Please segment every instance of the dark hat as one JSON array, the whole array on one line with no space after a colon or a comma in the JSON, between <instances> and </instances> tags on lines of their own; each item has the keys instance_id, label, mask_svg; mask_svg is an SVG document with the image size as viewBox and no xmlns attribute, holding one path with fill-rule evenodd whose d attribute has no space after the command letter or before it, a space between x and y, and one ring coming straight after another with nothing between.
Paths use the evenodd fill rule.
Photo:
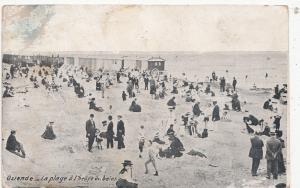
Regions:
<instances>
[{"instance_id":1,"label":"dark hat","mask_svg":"<svg viewBox=\"0 0 300 188\"><path fill-rule=\"evenodd\" d=\"M95 100L95 98L90 99L93 100Z\"/></svg>"},{"instance_id":2,"label":"dark hat","mask_svg":"<svg viewBox=\"0 0 300 188\"><path fill-rule=\"evenodd\" d=\"M11 134L13 134L17 132L15 130L11 130Z\"/></svg>"},{"instance_id":3,"label":"dark hat","mask_svg":"<svg viewBox=\"0 0 300 188\"><path fill-rule=\"evenodd\" d=\"M124 162L122 164L125 166L132 166L133 165L131 161L129 160L124 160Z\"/></svg>"},{"instance_id":4,"label":"dark hat","mask_svg":"<svg viewBox=\"0 0 300 188\"><path fill-rule=\"evenodd\" d=\"M54 123L54 121L50 121L49 123Z\"/></svg>"}]
</instances>

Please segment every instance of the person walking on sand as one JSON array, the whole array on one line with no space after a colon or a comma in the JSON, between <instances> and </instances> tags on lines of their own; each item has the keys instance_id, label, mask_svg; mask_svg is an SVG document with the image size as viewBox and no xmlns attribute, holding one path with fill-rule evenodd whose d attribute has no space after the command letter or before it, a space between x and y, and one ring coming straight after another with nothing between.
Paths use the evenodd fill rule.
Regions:
<instances>
[{"instance_id":1,"label":"person walking on sand","mask_svg":"<svg viewBox=\"0 0 300 188\"><path fill-rule=\"evenodd\" d=\"M142 154L145 141L145 135L144 126L142 125L141 124L140 129L138 137L139 143L138 142L139 149L140 154L139 152L139 158L142 158Z\"/></svg>"},{"instance_id":2,"label":"person walking on sand","mask_svg":"<svg viewBox=\"0 0 300 188\"><path fill-rule=\"evenodd\" d=\"M154 176L158 176L158 173L155 160L155 153L152 141L150 140L149 139L147 147L148 149L148 157L149 157L147 161L145 163L145 170L146 168L145 174L148 174L148 164L151 163L152 163L153 166L155 170Z\"/></svg>"},{"instance_id":3,"label":"person walking on sand","mask_svg":"<svg viewBox=\"0 0 300 188\"><path fill-rule=\"evenodd\" d=\"M233 90L236 91L236 89L237 81L235 77L233 79L232 87L233 85Z\"/></svg>"}]
</instances>

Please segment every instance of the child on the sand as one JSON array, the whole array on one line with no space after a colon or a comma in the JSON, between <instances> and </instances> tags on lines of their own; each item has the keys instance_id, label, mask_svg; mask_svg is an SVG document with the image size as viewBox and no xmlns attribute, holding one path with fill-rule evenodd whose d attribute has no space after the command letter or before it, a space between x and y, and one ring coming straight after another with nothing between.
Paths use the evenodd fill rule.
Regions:
<instances>
[{"instance_id":1,"label":"child on the sand","mask_svg":"<svg viewBox=\"0 0 300 188\"><path fill-rule=\"evenodd\" d=\"M142 154L145 141L145 136L144 127L142 124L140 127L139 136L138 134L139 145L138 143L139 147L139 152L140 150L139 158L142 158Z\"/></svg>"},{"instance_id":2,"label":"child on the sand","mask_svg":"<svg viewBox=\"0 0 300 188\"><path fill-rule=\"evenodd\" d=\"M148 174L148 164L151 163L152 163L153 166L155 170L154 176L158 176L158 172L156 166L155 157L155 153L154 148L152 144L152 141L150 140L149 139L147 147L148 149L148 154L149 158L148 159L145 163L145 170L146 168L145 174Z\"/></svg>"}]
</instances>

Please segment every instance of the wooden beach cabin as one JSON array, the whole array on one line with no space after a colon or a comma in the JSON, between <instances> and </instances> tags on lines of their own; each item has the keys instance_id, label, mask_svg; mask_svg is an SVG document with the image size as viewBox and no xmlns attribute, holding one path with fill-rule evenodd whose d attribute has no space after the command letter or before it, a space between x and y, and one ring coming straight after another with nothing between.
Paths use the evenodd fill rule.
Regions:
<instances>
[{"instance_id":1,"label":"wooden beach cabin","mask_svg":"<svg viewBox=\"0 0 300 188\"><path fill-rule=\"evenodd\" d=\"M165 69L165 59L164 59L160 57L157 58L153 57L147 60L148 64L148 70L151 71L155 70L155 69L159 71L160 72L164 71Z\"/></svg>"}]
</instances>

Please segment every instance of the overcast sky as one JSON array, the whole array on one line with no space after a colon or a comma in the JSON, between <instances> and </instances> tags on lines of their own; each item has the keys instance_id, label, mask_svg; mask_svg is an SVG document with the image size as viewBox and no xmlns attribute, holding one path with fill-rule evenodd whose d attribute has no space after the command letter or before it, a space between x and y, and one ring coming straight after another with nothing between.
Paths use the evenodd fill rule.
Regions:
<instances>
[{"instance_id":1,"label":"overcast sky","mask_svg":"<svg viewBox=\"0 0 300 188\"><path fill-rule=\"evenodd\" d=\"M193 51L197 52L218 51L288 51L288 11L286 7L278 6L206 6L202 5L194 6L133 6L73 5L44 6L6 6L2 9L3 13L2 26L2 46L3 52L74 51Z\"/></svg>"}]
</instances>

